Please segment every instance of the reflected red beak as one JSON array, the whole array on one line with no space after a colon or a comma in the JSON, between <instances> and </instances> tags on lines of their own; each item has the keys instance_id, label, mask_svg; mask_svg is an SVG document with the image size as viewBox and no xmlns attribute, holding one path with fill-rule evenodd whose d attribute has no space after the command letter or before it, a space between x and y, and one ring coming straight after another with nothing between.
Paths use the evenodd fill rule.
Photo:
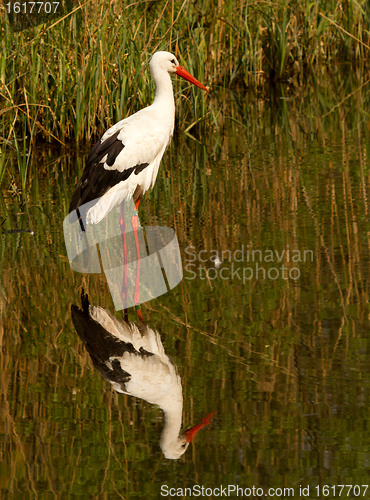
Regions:
<instances>
[{"instance_id":1,"label":"reflected red beak","mask_svg":"<svg viewBox=\"0 0 370 500\"><path fill-rule=\"evenodd\" d=\"M182 67L179 65L176 70L175 73L191 83L204 90L207 91L210 89L206 87L201 83L186 70Z\"/></svg>"},{"instance_id":2,"label":"reflected red beak","mask_svg":"<svg viewBox=\"0 0 370 500\"><path fill-rule=\"evenodd\" d=\"M218 413L216 412L212 412L205 417L203 418L201 423L189 429L185 432L186 440L186 442L190 443L195 437L198 431L204 427L204 426L209 425L210 421L210 420L215 413Z\"/></svg>"}]
</instances>

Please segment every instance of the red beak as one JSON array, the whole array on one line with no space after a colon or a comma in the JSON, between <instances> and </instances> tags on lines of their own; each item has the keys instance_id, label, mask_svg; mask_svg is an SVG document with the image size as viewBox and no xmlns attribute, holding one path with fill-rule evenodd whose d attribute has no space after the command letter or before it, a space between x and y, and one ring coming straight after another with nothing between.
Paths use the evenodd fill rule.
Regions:
<instances>
[{"instance_id":1,"label":"red beak","mask_svg":"<svg viewBox=\"0 0 370 500\"><path fill-rule=\"evenodd\" d=\"M201 83L186 70L182 67L179 65L176 69L175 73L191 83L204 90L207 91L210 89L206 87Z\"/></svg>"},{"instance_id":2,"label":"red beak","mask_svg":"<svg viewBox=\"0 0 370 500\"><path fill-rule=\"evenodd\" d=\"M204 427L204 426L209 425L210 421L210 420L215 413L218 413L216 412L212 412L205 417L203 418L201 423L189 429L185 432L186 440L186 442L190 443L195 437L198 431Z\"/></svg>"}]
</instances>

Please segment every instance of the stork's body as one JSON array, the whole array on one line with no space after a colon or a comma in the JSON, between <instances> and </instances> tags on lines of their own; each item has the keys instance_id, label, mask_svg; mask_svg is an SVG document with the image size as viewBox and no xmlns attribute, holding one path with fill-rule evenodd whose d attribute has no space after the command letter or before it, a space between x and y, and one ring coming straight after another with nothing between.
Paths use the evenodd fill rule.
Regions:
<instances>
[{"instance_id":1,"label":"stork's body","mask_svg":"<svg viewBox=\"0 0 370 500\"><path fill-rule=\"evenodd\" d=\"M86 223L93 224L100 222L109 212L116 205L128 198L134 198L137 203L141 196L155 183L160 162L173 134L174 127L175 107L172 85L170 73L176 73L204 90L208 90L184 69L179 64L175 56L168 52L156 52L150 62L150 70L156 86L155 98L153 104L129 117L122 120L107 130L100 140L91 150L87 160L83 174L77 186L71 201L69 211L70 213L87 203L96 200L86 213Z\"/></svg>"},{"instance_id":2,"label":"stork's body","mask_svg":"<svg viewBox=\"0 0 370 500\"><path fill-rule=\"evenodd\" d=\"M150 403L158 405L163 411L165 423L160 442L161 447L166 458L177 459L185 452L198 430L209 423L209 419L212 414L204 418L202 423L190 429L185 434L180 435L182 420L183 400L181 380L175 365L166 354L159 334L142 322L139 327L132 323L117 320L110 312L100 307L95 307L90 305L86 294L81 293L82 310L72 305L72 317L74 325L78 334L83 341L95 367L99 370L103 377L110 381L114 389L118 392L144 399Z\"/></svg>"}]
</instances>

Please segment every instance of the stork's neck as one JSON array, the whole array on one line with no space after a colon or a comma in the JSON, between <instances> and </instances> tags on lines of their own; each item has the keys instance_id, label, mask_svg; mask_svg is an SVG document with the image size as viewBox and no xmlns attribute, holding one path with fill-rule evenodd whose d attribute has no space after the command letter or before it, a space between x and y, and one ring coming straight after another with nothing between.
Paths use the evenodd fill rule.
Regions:
<instances>
[{"instance_id":1,"label":"stork's neck","mask_svg":"<svg viewBox=\"0 0 370 500\"><path fill-rule=\"evenodd\" d=\"M164 426L161 437L161 447L164 452L178 439L181 427L182 421L182 410L183 406L181 400L176 407L166 409L164 412Z\"/></svg>"},{"instance_id":2,"label":"stork's neck","mask_svg":"<svg viewBox=\"0 0 370 500\"><path fill-rule=\"evenodd\" d=\"M174 100L172 83L171 78L168 72L163 70L159 68L152 68L151 70L153 79L155 83L156 90L155 91L155 97L153 105L160 107L161 110L171 114L171 116L174 116L175 110L175 105Z\"/></svg>"}]
</instances>

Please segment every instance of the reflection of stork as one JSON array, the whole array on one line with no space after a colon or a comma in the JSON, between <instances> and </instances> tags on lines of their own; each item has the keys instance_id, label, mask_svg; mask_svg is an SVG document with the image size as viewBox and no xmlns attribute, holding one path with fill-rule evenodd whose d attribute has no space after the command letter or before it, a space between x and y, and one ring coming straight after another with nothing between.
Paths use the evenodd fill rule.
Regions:
<instances>
[{"instance_id":1,"label":"reflection of stork","mask_svg":"<svg viewBox=\"0 0 370 500\"><path fill-rule=\"evenodd\" d=\"M158 406L163 410L165 423L160 442L161 448L166 458L177 459L184 453L200 428L208 424L213 413L203 418L202 423L197 425L180 435L182 420L183 401L181 380L175 365L165 353L159 334L143 323L138 326L134 324L118 320L106 310L100 307L94 307L89 304L88 296L82 292L82 310L72 304L72 319L77 332L83 341L95 367L99 370L102 376L110 381L116 391L143 399Z\"/></svg>"}]
</instances>

